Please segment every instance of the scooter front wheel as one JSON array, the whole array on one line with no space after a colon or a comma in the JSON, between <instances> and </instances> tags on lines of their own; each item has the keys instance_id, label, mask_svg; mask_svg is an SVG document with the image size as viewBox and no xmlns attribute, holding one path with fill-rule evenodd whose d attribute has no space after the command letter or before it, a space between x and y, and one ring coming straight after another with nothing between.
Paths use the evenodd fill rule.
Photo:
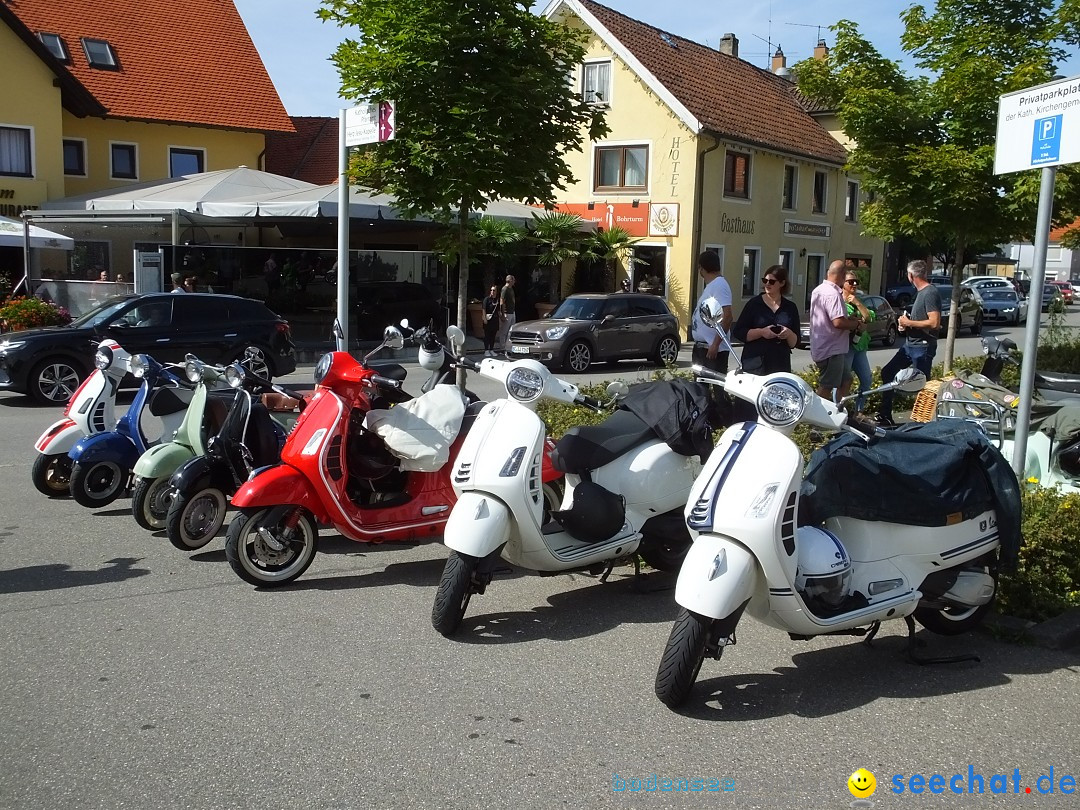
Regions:
<instances>
[{"instance_id":1,"label":"scooter front wheel","mask_svg":"<svg viewBox=\"0 0 1080 810\"><path fill-rule=\"evenodd\" d=\"M694 613L684 608L680 608L658 668L654 688L656 696L671 709L683 704L690 695L703 661L710 628L712 620Z\"/></svg>"},{"instance_id":2,"label":"scooter front wheel","mask_svg":"<svg viewBox=\"0 0 1080 810\"><path fill-rule=\"evenodd\" d=\"M242 511L233 519L228 528L225 547L226 557L234 572L242 579L256 586L275 587L289 583L304 573L314 559L318 538L317 526L312 516L303 507L288 506Z\"/></svg>"},{"instance_id":3,"label":"scooter front wheel","mask_svg":"<svg viewBox=\"0 0 1080 810\"><path fill-rule=\"evenodd\" d=\"M138 477L133 488L132 501L132 510L135 520L141 527L150 531L158 531L164 528L166 516L170 505L172 489L168 475L156 478L148 478Z\"/></svg>"},{"instance_id":4,"label":"scooter front wheel","mask_svg":"<svg viewBox=\"0 0 1080 810\"><path fill-rule=\"evenodd\" d=\"M72 469L72 462L66 453L48 455L39 453L33 465L31 475L33 484L38 491L50 498L68 497L70 493L70 480Z\"/></svg>"},{"instance_id":5,"label":"scooter front wheel","mask_svg":"<svg viewBox=\"0 0 1080 810\"><path fill-rule=\"evenodd\" d=\"M190 495L182 492L176 493L169 507L165 522L167 536L173 546L183 551L195 551L207 545L217 534L223 524L227 507L225 494L219 489L210 487L200 490Z\"/></svg>"},{"instance_id":6,"label":"scooter front wheel","mask_svg":"<svg viewBox=\"0 0 1080 810\"><path fill-rule=\"evenodd\" d=\"M77 462L73 465L70 482L70 492L74 500L81 505L90 508L103 507L115 501L122 493L128 481L129 470L112 461L101 461L85 465Z\"/></svg>"},{"instance_id":7,"label":"scooter front wheel","mask_svg":"<svg viewBox=\"0 0 1080 810\"><path fill-rule=\"evenodd\" d=\"M432 611L432 625L442 635L449 636L456 632L464 616L472 594L472 580L479 563L479 558L451 551L438 587Z\"/></svg>"}]
</instances>

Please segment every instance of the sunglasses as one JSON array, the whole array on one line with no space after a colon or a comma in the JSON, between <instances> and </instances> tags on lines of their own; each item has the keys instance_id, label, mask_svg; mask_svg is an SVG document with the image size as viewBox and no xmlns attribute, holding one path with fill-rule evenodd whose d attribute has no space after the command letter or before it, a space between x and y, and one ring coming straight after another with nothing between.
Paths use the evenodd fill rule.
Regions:
<instances>
[{"instance_id":1,"label":"sunglasses","mask_svg":"<svg viewBox=\"0 0 1080 810\"><path fill-rule=\"evenodd\" d=\"M857 284L859 280L855 279L846 279L844 282L845 285L853 284Z\"/></svg>"},{"instance_id":2,"label":"sunglasses","mask_svg":"<svg viewBox=\"0 0 1080 810\"><path fill-rule=\"evenodd\" d=\"M774 278L764 277L762 279L762 283L768 286L778 283L778 279Z\"/></svg>"}]
</instances>

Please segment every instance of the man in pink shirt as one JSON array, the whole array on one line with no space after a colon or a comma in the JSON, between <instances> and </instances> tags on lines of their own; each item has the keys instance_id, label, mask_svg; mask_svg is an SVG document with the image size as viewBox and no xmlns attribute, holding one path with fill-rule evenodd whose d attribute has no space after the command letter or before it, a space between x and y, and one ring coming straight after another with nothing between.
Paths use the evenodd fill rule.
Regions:
<instances>
[{"instance_id":1,"label":"man in pink shirt","mask_svg":"<svg viewBox=\"0 0 1080 810\"><path fill-rule=\"evenodd\" d=\"M848 317L841 285L846 271L846 261L838 259L829 264L825 280L812 291L810 310L810 335L811 357L818 366L820 374L817 394L832 401L834 389L840 389L842 396L851 383L851 370L845 362L850 346L852 333L860 323L859 318Z\"/></svg>"}]
</instances>

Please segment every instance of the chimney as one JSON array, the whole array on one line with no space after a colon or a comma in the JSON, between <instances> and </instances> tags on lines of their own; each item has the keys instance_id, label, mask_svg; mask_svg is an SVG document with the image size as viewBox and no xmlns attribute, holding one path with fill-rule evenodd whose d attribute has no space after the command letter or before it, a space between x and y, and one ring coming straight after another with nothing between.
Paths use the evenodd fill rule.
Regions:
<instances>
[{"instance_id":1,"label":"chimney","mask_svg":"<svg viewBox=\"0 0 1080 810\"><path fill-rule=\"evenodd\" d=\"M820 61L823 61L827 59L829 53L829 49L824 39L819 39L813 53L813 58Z\"/></svg>"},{"instance_id":2,"label":"chimney","mask_svg":"<svg viewBox=\"0 0 1080 810\"><path fill-rule=\"evenodd\" d=\"M782 47L778 44L777 50L772 57L771 69L773 73L779 73L782 69L786 68L786 58L782 50Z\"/></svg>"},{"instance_id":3,"label":"chimney","mask_svg":"<svg viewBox=\"0 0 1080 810\"><path fill-rule=\"evenodd\" d=\"M725 33L722 37L720 41L719 51L730 56L738 57L739 53L739 42L736 36L732 33Z\"/></svg>"}]
</instances>

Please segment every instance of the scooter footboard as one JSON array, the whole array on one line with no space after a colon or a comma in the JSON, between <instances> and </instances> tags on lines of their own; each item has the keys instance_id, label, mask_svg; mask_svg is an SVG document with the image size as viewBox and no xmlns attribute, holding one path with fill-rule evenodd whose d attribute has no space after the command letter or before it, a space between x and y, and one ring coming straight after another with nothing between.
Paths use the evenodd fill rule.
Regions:
<instances>
[{"instance_id":1,"label":"scooter footboard","mask_svg":"<svg viewBox=\"0 0 1080 810\"><path fill-rule=\"evenodd\" d=\"M492 496L476 492L464 492L459 497L444 527L444 544L452 550L476 557L484 557L493 552L509 540L512 516L507 505Z\"/></svg>"},{"instance_id":2,"label":"scooter footboard","mask_svg":"<svg viewBox=\"0 0 1080 810\"><path fill-rule=\"evenodd\" d=\"M741 544L729 538L715 535L700 535L694 542L682 564L676 586L675 600L678 604L695 613L717 619L725 618L740 608L754 593L761 572L755 556Z\"/></svg>"}]
</instances>

